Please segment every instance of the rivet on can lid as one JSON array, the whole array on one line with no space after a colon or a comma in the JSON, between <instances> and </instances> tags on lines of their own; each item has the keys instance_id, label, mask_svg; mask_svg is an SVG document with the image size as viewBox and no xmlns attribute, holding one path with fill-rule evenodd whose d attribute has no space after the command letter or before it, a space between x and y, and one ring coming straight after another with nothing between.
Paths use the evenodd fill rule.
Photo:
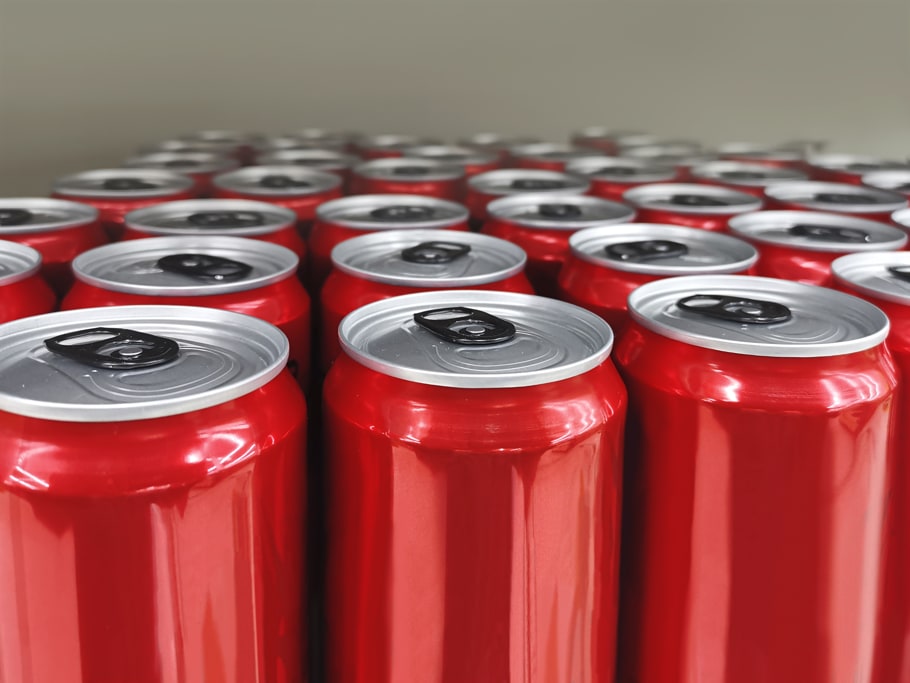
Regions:
<instances>
[{"instance_id":1,"label":"rivet on can lid","mask_svg":"<svg viewBox=\"0 0 910 683\"><path fill-rule=\"evenodd\" d=\"M253 270L249 264L234 260L205 253L180 253L161 257L156 263L158 267L165 271L183 274L204 280L223 281L230 281L244 278Z\"/></svg>"},{"instance_id":2,"label":"rivet on can lid","mask_svg":"<svg viewBox=\"0 0 910 683\"><path fill-rule=\"evenodd\" d=\"M44 345L53 353L92 367L114 370L136 370L154 367L177 360L180 346L174 340L155 335L122 328L102 327L93 327L63 334L44 340Z\"/></svg>"}]
</instances>

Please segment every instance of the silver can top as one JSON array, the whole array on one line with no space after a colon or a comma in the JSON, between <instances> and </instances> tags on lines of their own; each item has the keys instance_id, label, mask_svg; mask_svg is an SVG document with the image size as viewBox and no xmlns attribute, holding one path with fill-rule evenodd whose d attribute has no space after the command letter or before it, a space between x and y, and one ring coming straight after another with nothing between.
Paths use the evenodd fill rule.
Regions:
<instances>
[{"instance_id":1,"label":"silver can top","mask_svg":"<svg viewBox=\"0 0 910 683\"><path fill-rule=\"evenodd\" d=\"M591 182L577 176L562 172L538 169L501 169L478 174L468 179L468 185L475 191L489 195L511 195L530 192L537 193L576 193L581 194L588 191Z\"/></svg>"},{"instance_id":2,"label":"silver can top","mask_svg":"<svg viewBox=\"0 0 910 683\"><path fill-rule=\"evenodd\" d=\"M895 250L903 248L908 240L906 233L900 229L887 224L846 215L808 211L760 211L737 216L729 222L729 230L736 235L756 242L770 244L808 251L842 253L862 251Z\"/></svg>"},{"instance_id":3,"label":"silver can top","mask_svg":"<svg viewBox=\"0 0 910 683\"><path fill-rule=\"evenodd\" d=\"M506 150L514 146L533 143L540 142L539 138L528 136L508 136L496 133L478 133L459 139L458 144L464 146L476 149L495 151L497 152Z\"/></svg>"},{"instance_id":4,"label":"silver can top","mask_svg":"<svg viewBox=\"0 0 910 683\"><path fill-rule=\"evenodd\" d=\"M718 149L720 156L784 162L797 162L804 159L804 153L800 148L786 147L747 142L723 143Z\"/></svg>"},{"instance_id":5,"label":"silver can top","mask_svg":"<svg viewBox=\"0 0 910 683\"><path fill-rule=\"evenodd\" d=\"M255 160L257 165L268 166L279 166L292 165L326 171L339 171L349 169L361 162L360 158L353 155L334 150L317 148L318 149L300 149L282 150L261 154Z\"/></svg>"},{"instance_id":6,"label":"silver can top","mask_svg":"<svg viewBox=\"0 0 910 683\"><path fill-rule=\"evenodd\" d=\"M796 205L812 210L843 213L893 212L906 207L908 203L906 198L894 192L844 183L833 183L810 181L797 181L776 184L767 188L765 192L766 196L774 200Z\"/></svg>"},{"instance_id":7,"label":"silver can top","mask_svg":"<svg viewBox=\"0 0 910 683\"><path fill-rule=\"evenodd\" d=\"M813 167L830 171L843 172L861 175L878 171L910 171L910 164L903 162L864 155L840 154L824 154L810 156L809 163Z\"/></svg>"},{"instance_id":8,"label":"silver can top","mask_svg":"<svg viewBox=\"0 0 910 683\"><path fill-rule=\"evenodd\" d=\"M580 375L600 365L608 358L613 342L613 332L601 318L579 307L552 299L529 295L478 290L448 290L399 296L364 306L344 318L339 327L339 338L346 353L361 364L380 373L417 383L470 389L520 387L547 384Z\"/></svg>"},{"instance_id":9,"label":"silver can top","mask_svg":"<svg viewBox=\"0 0 910 683\"><path fill-rule=\"evenodd\" d=\"M123 164L125 168L138 168L157 169L186 174L203 174L220 173L239 168L239 162L234 158L214 153L200 152L158 152L128 158Z\"/></svg>"},{"instance_id":10,"label":"silver can top","mask_svg":"<svg viewBox=\"0 0 910 683\"><path fill-rule=\"evenodd\" d=\"M710 162L696 166L691 169L691 175L700 179L748 187L763 187L783 181L795 181L808 180L808 175L796 169L735 161L721 161Z\"/></svg>"},{"instance_id":11,"label":"silver can top","mask_svg":"<svg viewBox=\"0 0 910 683\"><path fill-rule=\"evenodd\" d=\"M0 239L0 287L6 286L25 279L37 273L40 269L42 261L41 254L36 250L28 246Z\"/></svg>"},{"instance_id":12,"label":"silver can top","mask_svg":"<svg viewBox=\"0 0 910 683\"><path fill-rule=\"evenodd\" d=\"M230 401L254 391L278 375L287 363L289 342L277 328L253 317L209 308L174 306L132 306L85 309L52 313L0 325L0 410L19 415L62 422L117 422L149 419L192 412Z\"/></svg>"},{"instance_id":13,"label":"silver can top","mask_svg":"<svg viewBox=\"0 0 910 683\"><path fill-rule=\"evenodd\" d=\"M634 218L636 212L624 204L591 196L571 194L557 195L545 193L541 194L522 194L498 199L491 202L486 209L491 217L520 225L524 227L553 230L575 231L585 228L628 222Z\"/></svg>"},{"instance_id":14,"label":"silver can top","mask_svg":"<svg viewBox=\"0 0 910 683\"><path fill-rule=\"evenodd\" d=\"M622 183L638 183L672 181L676 176L676 170L671 166L657 164L644 160L619 157L592 156L571 161L566 166L566 172L600 180Z\"/></svg>"},{"instance_id":15,"label":"silver can top","mask_svg":"<svg viewBox=\"0 0 910 683\"><path fill-rule=\"evenodd\" d=\"M889 327L888 319L880 309L858 298L829 289L777 279L734 275L671 277L643 285L629 295L629 311L634 320L657 334L691 345L736 354L769 357L827 357L860 352L881 344L886 338Z\"/></svg>"},{"instance_id":16,"label":"silver can top","mask_svg":"<svg viewBox=\"0 0 910 683\"><path fill-rule=\"evenodd\" d=\"M104 169L87 171L69 175L57 179L53 186L53 192L67 196L134 199L168 196L185 192L193 187L194 181L186 175L157 169L134 168Z\"/></svg>"},{"instance_id":17,"label":"silver can top","mask_svg":"<svg viewBox=\"0 0 910 683\"><path fill-rule=\"evenodd\" d=\"M426 138L421 136L408 134L377 134L362 136L356 139L355 143L358 148L364 150L379 150L402 151L409 147L442 144L441 141L431 138Z\"/></svg>"},{"instance_id":18,"label":"silver can top","mask_svg":"<svg viewBox=\"0 0 910 683\"><path fill-rule=\"evenodd\" d=\"M373 195L355 195L329 201L322 204L317 208L317 216L320 221L341 225L351 229L368 231L403 229L442 229L465 223L468 219L468 210L462 204L421 195L393 194L377 194Z\"/></svg>"},{"instance_id":19,"label":"silver can top","mask_svg":"<svg viewBox=\"0 0 910 683\"><path fill-rule=\"evenodd\" d=\"M340 187L341 179L334 174L294 165L282 166L249 166L215 176L211 182L216 188L244 194L274 197L299 197L324 193Z\"/></svg>"},{"instance_id":20,"label":"silver can top","mask_svg":"<svg viewBox=\"0 0 910 683\"><path fill-rule=\"evenodd\" d=\"M758 260L758 253L754 247L745 241L715 232L691 228L659 224L629 224L585 229L574 233L569 240L571 250L576 257L593 264L615 270L650 275L668 276L702 274L738 273L747 270Z\"/></svg>"},{"instance_id":21,"label":"silver can top","mask_svg":"<svg viewBox=\"0 0 910 683\"><path fill-rule=\"evenodd\" d=\"M910 252L902 251L882 251L845 255L833 261L831 268L834 278L870 297L904 305L910 305Z\"/></svg>"},{"instance_id":22,"label":"silver can top","mask_svg":"<svg viewBox=\"0 0 910 683\"><path fill-rule=\"evenodd\" d=\"M149 154L161 152L192 153L212 153L224 156L234 155L237 150L237 144L229 141L201 140L168 139L140 148L139 154Z\"/></svg>"},{"instance_id":23,"label":"silver can top","mask_svg":"<svg viewBox=\"0 0 910 683\"><path fill-rule=\"evenodd\" d=\"M340 151L346 148L347 143L344 139L328 138L307 138L291 134L292 135L267 136L257 141L254 148L261 153L271 153L279 151L287 151L317 149L330 149L336 151Z\"/></svg>"},{"instance_id":24,"label":"silver can top","mask_svg":"<svg viewBox=\"0 0 910 683\"><path fill-rule=\"evenodd\" d=\"M893 222L907 230L910 230L910 207L895 211L891 215L891 219Z\"/></svg>"},{"instance_id":25,"label":"silver can top","mask_svg":"<svg viewBox=\"0 0 910 683\"><path fill-rule=\"evenodd\" d=\"M728 215L756 211L762 208L762 199L729 188L698 184L674 183L646 185L632 188L624 193L623 199L634 206L642 208L668 210L676 213L693 214Z\"/></svg>"},{"instance_id":26,"label":"silver can top","mask_svg":"<svg viewBox=\"0 0 910 683\"><path fill-rule=\"evenodd\" d=\"M252 290L295 276L299 259L291 250L276 244L236 237L212 236L190 236L186 237L163 237L124 241L99 247L80 254L71 264L77 280L104 290L151 296L206 296Z\"/></svg>"},{"instance_id":27,"label":"silver can top","mask_svg":"<svg viewBox=\"0 0 910 683\"><path fill-rule=\"evenodd\" d=\"M910 193L910 170L893 170L891 171L878 171L866 174L862 176L862 184L869 186L904 194Z\"/></svg>"},{"instance_id":28,"label":"silver can top","mask_svg":"<svg viewBox=\"0 0 910 683\"><path fill-rule=\"evenodd\" d=\"M268 203L241 199L200 199L168 202L129 212L126 216L126 226L147 233L165 235L218 235L241 236L269 234L292 226L296 223L296 215L288 209Z\"/></svg>"},{"instance_id":29,"label":"silver can top","mask_svg":"<svg viewBox=\"0 0 910 683\"><path fill-rule=\"evenodd\" d=\"M85 204L52 198L15 198L5 197L0 199L0 239L4 234L13 235L61 230L79 227L94 223L98 220L99 214L95 208Z\"/></svg>"},{"instance_id":30,"label":"silver can top","mask_svg":"<svg viewBox=\"0 0 910 683\"><path fill-rule=\"evenodd\" d=\"M428 287L449 288L473 287L501 281L522 272L527 259L525 252L518 246L504 240L481 234L440 230L394 230L375 233L368 233L342 242L333 249L331 256L333 266L340 271L356 277L386 284L408 287Z\"/></svg>"},{"instance_id":31,"label":"silver can top","mask_svg":"<svg viewBox=\"0 0 910 683\"><path fill-rule=\"evenodd\" d=\"M486 165L497 162L497 157L493 154L483 152L471 147L452 145L426 145L407 148L403 150L405 158L424 158L451 165Z\"/></svg>"},{"instance_id":32,"label":"silver can top","mask_svg":"<svg viewBox=\"0 0 910 683\"><path fill-rule=\"evenodd\" d=\"M426 159L405 157L376 159L362 163L354 167L353 171L355 175L370 179L420 183L419 182L456 180L465 176L464 167Z\"/></svg>"},{"instance_id":33,"label":"silver can top","mask_svg":"<svg viewBox=\"0 0 910 683\"><path fill-rule=\"evenodd\" d=\"M567 162L577 159L600 155L597 151L589 148L560 143L539 142L514 146L509 149L510 156L521 159L532 159L557 162Z\"/></svg>"}]
</instances>

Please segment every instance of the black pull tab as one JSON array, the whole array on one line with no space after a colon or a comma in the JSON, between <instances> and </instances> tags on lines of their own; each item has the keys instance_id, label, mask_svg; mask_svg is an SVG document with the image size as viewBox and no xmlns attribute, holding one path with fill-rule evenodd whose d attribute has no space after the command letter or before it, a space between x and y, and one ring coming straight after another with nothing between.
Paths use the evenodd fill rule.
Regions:
<instances>
[{"instance_id":1,"label":"black pull tab","mask_svg":"<svg viewBox=\"0 0 910 683\"><path fill-rule=\"evenodd\" d=\"M878 200L874 196L868 195L831 192L822 192L817 194L813 197L816 201L828 203L845 205L850 204L877 204Z\"/></svg>"},{"instance_id":2,"label":"black pull tab","mask_svg":"<svg viewBox=\"0 0 910 683\"><path fill-rule=\"evenodd\" d=\"M674 194L669 199L670 203L681 206L700 207L713 207L726 206L727 203L710 196L693 194Z\"/></svg>"},{"instance_id":3,"label":"black pull tab","mask_svg":"<svg viewBox=\"0 0 910 683\"><path fill-rule=\"evenodd\" d=\"M892 275L901 280L905 282L910 282L910 266L893 266L886 269Z\"/></svg>"},{"instance_id":4,"label":"black pull tab","mask_svg":"<svg viewBox=\"0 0 910 683\"><path fill-rule=\"evenodd\" d=\"M471 249L470 245L443 241L429 241L402 250L401 257L404 261L421 264L445 264L469 253Z\"/></svg>"},{"instance_id":5,"label":"black pull tab","mask_svg":"<svg viewBox=\"0 0 910 683\"><path fill-rule=\"evenodd\" d=\"M859 229L834 226L817 225L807 224L798 224L788 228L787 233L794 235L820 241L854 243L869 243L871 240L871 235L867 232Z\"/></svg>"},{"instance_id":6,"label":"black pull tab","mask_svg":"<svg viewBox=\"0 0 910 683\"><path fill-rule=\"evenodd\" d=\"M113 178L105 179L102 184L103 189L115 191L133 191L140 190L155 189L157 185L138 178L133 178L126 177L122 178Z\"/></svg>"},{"instance_id":7,"label":"black pull tab","mask_svg":"<svg viewBox=\"0 0 910 683\"><path fill-rule=\"evenodd\" d=\"M489 345L507 342L515 336L516 330L512 323L482 311L465 307L453 307L429 310L414 315L415 322L443 340L462 345Z\"/></svg>"},{"instance_id":8,"label":"black pull tab","mask_svg":"<svg viewBox=\"0 0 910 683\"><path fill-rule=\"evenodd\" d=\"M723 320L745 324L770 324L786 322L792 318L791 310L787 306L774 302L755 299L734 297L719 295L696 294L679 300L676 305L684 310Z\"/></svg>"},{"instance_id":9,"label":"black pull tab","mask_svg":"<svg viewBox=\"0 0 910 683\"><path fill-rule=\"evenodd\" d=\"M559 220L569 220L579 218L583 215L581 207L573 204L567 204L550 203L546 204L542 204L538 206L538 213L545 218Z\"/></svg>"},{"instance_id":10,"label":"black pull tab","mask_svg":"<svg viewBox=\"0 0 910 683\"><path fill-rule=\"evenodd\" d=\"M429 207L401 205L385 207L375 209L370 212L371 217L381 221L397 221L408 222L428 220L434 217L435 211Z\"/></svg>"},{"instance_id":11,"label":"black pull tab","mask_svg":"<svg viewBox=\"0 0 910 683\"><path fill-rule=\"evenodd\" d=\"M286 175L275 174L263 176L259 181L259 185L264 188L273 189L310 188L312 184L306 181L292 178Z\"/></svg>"},{"instance_id":12,"label":"black pull tab","mask_svg":"<svg viewBox=\"0 0 910 683\"><path fill-rule=\"evenodd\" d=\"M27 210L12 208L0 208L0 226L6 227L24 225L22 224L28 223L32 216L32 212Z\"/></svg>"},{"instance_id":13,"label":"black pull tab","mask_svg":"<svg viewBox=\"0 0 910 683\"><path fill-rule=\"evenodd\" d=\"M768 174L763 173L756 171L749 171L735 170L733 171L727 171L720 173L721 178L734 181L759 181L768 177Z\"/></svg>"},{"instance_id":14,"label":"black pull tab","mask_svg":"<svg viewBox=\"0 0 910 683\"><path fill-rule=\"evenodd\" d=\"M429 175L432 169L420 166L400 166L392 168L392 173L396 175L412 177L424 176Z\"/></svg>"},{"instance_id":15,"label":"black pull tab","mask_svg":"<svg viewBox=\"0 0 910 683\"><path fill-rule=\"evenodd\" d=\"M179 346L174 340L128 329L97 327L63 334L44 341L46 348L54 353L93 367L116 370L129 370L153 367L165 364L176 359L179 353Z\"/></svg>"},{"instance_id":16,"label":"black pull tab","mask_svg":"<svg viewBox=\"0 0 910 683\"><path fill-rule=\"evenodd\" d=\"M638 169L632 167L615 166L611 167L606 167L595 170L593 175L623 177L630 177L636 175Z\"/></svg>"},{"instance_id":17,"label":"black pull tab","mask_svg":"<svg viewBox=\"0 0 910 683\"><path fill-rule=\"evenodd\" d=\"M552 179L537 179L526 178L522 179L516 179L511 182L510 187L517 190L524 191L553 190L562 189L566 186L563 181Z\"/></svg>"},{"instance_id":18,"label":"black pull tab","mask_svg":"<svg viewBox=\"0 0 910 683\"><path fill-rule=\"evenodd\" d=\"M195 278L220 282L237 280L245 277L251 272L252 267L245 263L226 258L206 254L190 253L168 255L159 259L156 265L164 271L187 275Z\"/></svg>"},{"instance_id":19,"label":"black pull tab","mask_svg":"<svg viewBox=\"0 0 910 683\"><path fill-rule=\"evenodd\" d=\"M250 211L204 211L192 214L187 218L188 222L198 227L213 228L233 228L254 227L264 225L265 219L261 213Z\"/></svg>"},{"instance_id":20,"label":"black pull tab","mask_svg":"<svg viewBox=\"0 0 910 683\"><path fill-rule=\"evenodd\" d=\"M627 262L648 262L662 259L679 257L687 254L689 250L687 245L669 240L643 240L611 244L605 247L605 251L608 257L612 259Z\"/></svg>"}]
</instances>

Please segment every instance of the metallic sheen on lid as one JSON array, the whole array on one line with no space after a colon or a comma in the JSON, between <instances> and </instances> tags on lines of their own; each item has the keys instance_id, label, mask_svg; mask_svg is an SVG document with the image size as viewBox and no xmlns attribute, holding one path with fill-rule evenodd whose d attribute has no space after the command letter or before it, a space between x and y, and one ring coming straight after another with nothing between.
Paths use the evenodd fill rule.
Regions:
<instances>
[{"instance_id":1,"label":"metallic sheen on lid","mask_svg":"<svg viewBox=\"0 0 910 683\"><path fill-rule=\"evenodd\" d=\"M645 161L650 163L676 167L691 167L708 163L717 159L716 155L710 152L687 152L680 153L681 149L672 146L656 145L651 145L623 149L621 158Z\"/></svg>"},{"instance_id":2,"label":"metallic sheen on lid","mask_svg":"<svg viewBox=\"0 0 910 683\"><path fill-rule=\"evenodd\" d=\"M307 138L291 134L293 135L271 136L258 140L254 148L260 153L271 153L281 151L296 151L312 149L329 149L337 151L343 150L347 144L346 140L334 138Z\"/></svg>"},{"instance_id":3,"label":"metallic sheen on lid","mask_svg":"<svg viewBox=\"0 0 910 683\"><path fill-rule=\"evenodd\" d=\"M79 227L97 222L99 215L98 210L86 204L53 198L26 198L4 197L0 199L0 239L5 234L14 235L55 231Z\"/></svg>"},{"instance_id":4,"label":"metallic sheen on lid","mask_svg":"<svg viewBox=\"0 0 910 683\"><path fill-rule=\"evenodd\" d=\"M139 149L140 154L146 154L162 152L193 153L212 153L222 155L232 155L236 153L238 147L235 143L227 141L203 140L170 139L146 146Z\"/></svg>"},{"instance_id":5,"label":"metallic sheen on lid","mask_svg":"<svg viewBox=\"0 0 910 683\"><path fill-rule=\"evenodd\" d=\"M277 165L281 166L292 165L326 171L339 171L351 168L355 165L361 163L360 157L328 149L288 149L261 154L256 157L256 164L264 166Z\"/></svg>"},{"instance_id":6,"label":"metallic sheen on lid","mask_svg":"<svg viewBox=\"0 0 910 683\"><path fill-rule=\"evenodd\" d=\"M320 221L328 222L359 230L422 229L439 229L465 223L468 219L468 210L462 204L421 195L393 194L376 194L374 195L357 195L340 198L323 203L317 209L317 216Z\"/></svg>"},{"instance_id":7,"label":"metallic sheen on lid","mask_svg":"<svg viewBox=\"0 0 910 683\"><path fill-rule=\"evenodd\" d=\"M480 165L493 163L497 161L497 157L493 154L481 152L474 148L454 145L424 145L422 146L409 147L403 150L405 158L422 158L436 161L451 165Z\"/></svg>"},{"instance_id":8,"label":"metallic sheen on lid","mask_svg":"<svg viewBox=\"0 0 910 683\"><path fill-rule=\"evenodd\" d=\"M878 346L886 339L889 328L888 319L880 309L858 298L829 289L770 278L729 275L725 276L687 276L665 279L642 285L628 297L629 311L635 321L658 334L690 345L737 354L767 357L828 357L859 352ZM679 305L689 297L700 297L699 306L728 298L741 302L734 308L747 318L760 312L763 307L784 307L789 314L786 320L769 324L746 323L734 320L725 320L694 310L694 304L687 310Z\"/></svg>"},{"instance_id":9,"label":"metallic sheen on lid","mask_svg":"<svg viewBox=\"0 0 910 683\"><path fill-rule=\"evenodd\" d=\"M598 151L588 148L560 143L539 142L514 146L509 149L509 153L512 157L563 162L599 155Z\"/></svg>"},{"instance_id":10,"label":"metallic sheen on lid","mask_svg":"<svg viewBox=\"0 0 910 683\"><path fill-rule=\"evenodd\" d=\"M442 144L440 140L407 134L377 134L362 136L356 139L355 143L358 148L368 150L402 150L409 147Z\"/></svg>"},{"instance_id":11,"label":"metallic sheen on lid","mask_svg":"<svg viewBox=\"0 0 910 683\"><path fill-rule=\"evenodd\" d=\"M762 200L751 195L727 188L698 184L674 183L663 183L647 185L633 188L624 193L623 199L634 206L652 209L663 209L679 213L702 215L703 214L717 214L724 215L756 211L762 208ZM680 197L693 198L702 198L710 204L703 205L675 202L674 198Z\"/></svg>"},{"instance_id":12,"label":"metallic sheen on lid","mask_svg":"<svg viewBox=\"0 0 910 683\"><path fill-rule=\"evenodd\" d=\"M910 164L903 162L862 155L840 154L826 154L822 155L815 155L809 158L810 165L817 168L833 171L852 173L860 175L880 171L910 171Z\"/></svg>"},{"instance_id":13,"label":"metallic sheen on lid","mask_svg":"<svg viewBox=\"0 0 910 683\"><path fill-rule=\"evenodd\" d=\"M546 192L563 193L575 193L582 194L590 188L590 181L563 172L537 169L501 169L478 174L468 179L468 183L471 188L484 194L493 195L512 195L531 192L536 193Z\"/></svg>"},{"instance_id":14,"label":"metallic sheen on lid","mask_svg":"<svg viewBox=\"0 0 910 683\"><path fill-rule=\"evenodd\" d=\"M831 267L834 278L871 297L903 305L910 305L910 252L902 251L883 251L845 255L833 261Z\"/></svg>"},{"instance_id":15,"label":"metallic sheen on lid","mask_svg":"<svg viewBox=\"0 0 910 683\"><path fill-rule=\"evenodd\" d=\"M342 348L356 361L380 373L417 383L460 388L499 388L533 386L564 380L592 370L608 359L613 343L613 332L601 318L579 307L552 299L529 295L478 290L448 290L399 296L370 304L355 311L342 320L338 331ZM413 317L431 309L467 307L496 317L514 326L515 335L507 341L481 346L464 345L443 339L417 323Z\"/></svg>"},{"instance_id":16,"label":"metallic sheen on lid","mask_svg":"<svg viewBox=\"0 0 910 683\"><path fill-rule=\"evenodd\" d=\"M777 184L767 188L765 193L769 198L782 202L798 205L807 209L843 213L894 212L906 207L908 203L906 198L894 192L844 183L834 183L810 181L800 182L795 181Z\"/></svg>"},{"instance_id":17,"label":"metallic sheen on lid","mask_svg":"<svg viewBox=\"0 0 910 683\"><path fill-rule=\"evenodd\" d=\"M619 157L597 156L590 156L585 158L570 161L566 166L566 172L591 178L622 183L658 182L673 180L676 176L676 170L671 166L657 164L644 160Z\"/></svg>"},{"instance_id":18,"label":"metallic sheen on lid","mask_svg":"<svg viewBox=\"0 0 910 683\"><path fill-rule=\"evenodd\" d=\"M299 259L291 250L276 244L236 237L212 236L191 236L187 237L163 237L124 241L95 248L82 253L73 261L72 266L76 279L104 290L154 296L205 296L251 290L295 276ZM249 266L250 270L239 277L221 281L203 278L163 268L159 263L161 259L177 255L201 255L226 259Z\"/></svg>"},{"instance_id":19,"label":"metallic sheen on lid","mask_svg":"<svg viewBox=\"0 0 910 683\"><path fill-rule=\"evenodd\" d=\"M322 193L341 186L341 180L337 175L295 165L271 166L249 166L215 176L212 181L213 186L221 189L240 193L276 197L298 197Z\"/></svg>"},{"instance_id":20,"label":"metallic sheen on lid","mask_svg":"<svg viewBox=\"0 0 910 683\"><path fill-rule=\"evenodd\" d=\"M355 277L397 286L450 288L472 287L500 281L518 274L523 271L527 258L525 252L519 247L507 241L482 234L439 230L395 230L376 233L370 233L347 240L334 247L331 256L333 267ZM406 250L430 244L437 244L461 247L464 252L443 262L417 262L417 258L408 260Z\"/></svg>"},{"instance_id":21,"label":"metallic sheen on lid","mask_svg":"<svg viewBox=\"0 0 910 683\"><path fill-rule=\"evenodd\" d=\"M42 261L41 254L36 250L28 246L0 239L0 287L12 284L25 279L37 273L40 269Z\"/></svg>"},{"instance_id":22,"label":"metallic sheen on lid","mask_svg":"<svg viewBox=\"0 0 910 683\"><path fill-rule=\"evenodd\" d=\"M134 168L157 169L178 173L192 174L225 172L239 167L239 162L233 158L214 153L198 152L156 152L132 157L126 160L123 165L126 168Z\"/></svg>"},{"instance_id":23,"label":"metallic sheen on lid","mask_svg":"<svg viewBox=\"0 0 910 683\"><path fill-rule=\"evenodd\" d=\"M126 168L91 170L65 176L56 180L53 186L53 192L68 196L112 198L121 198L128 199L167 196L190 190L195 183L192 179L182 174L155 169L145 169Z\"/></svg>"},{"instance_id":24,"label":"metallic sheen on lid","mask_svg":"<svg viewBox=\"0 0 910 683\"><path fill-rule=\"evenodd\" d=\"M575 256L585 261L614 270L651 275L674 276L678 275L739 273L749 268L758 260L758 253L754 247L745 241L715 232L671 225L640 223L631 223L619 225L586 229L574 233L569 240L570 248ZM664 241L683 246L679 253L660 258L633 260L624 260L611 257L607 250L611 246L652 241Z\"/></svg>"},{"instance_id":25,"label":"metallic sheen on lid","mask_svg":"<svg viewBox=\"0 0 910 683\"><path fill-rule=\"evenodd\" d=\"M796 169L735 161L718 160L696 166L691 169L691 175L697 178L735 185L741 185L751 187L761 187L784 181L797 181L808 180L808 175Z\"/></svg>"},{"instance_id":26,"label":"metallic sheen on lid","mask_svg":"<svg viewBox=\"0 0 910 683\"><path fill-rule=\"evenodd\" d=\"M201 199L167 202L130 212L126 216L126 226L144 232L162 235L222 235L241 236L269 234L296 224L296 215L288 209L268 203L242 199ZM220 214L227 220L220 224L218 220ZM237 222L233 217L248 219Z\"/></svg>"},{"instance_id":27,"label":"metallic sheen on lid","mask_svg":"<svg viewBox=\"0 0 910 683\"><path fill-rule=\"evenodd\" d=\"M698 142L687 140L661 140L652 144L644 145L635 145L626 149L624 154L629 156L643 158L653 157L682 158L696 156L700 155L703 151L703 146Z\"/></svg>"},{"instance_id":28,"label":"metallic sheen on lid","mask_svg":"<svg viewBox=\"0 0 910 683\"><path fill-rule=\"evenodd\" d=\"M236 130L220 129L205 129L181 135L178 139L190 141L212 142L216 143L231 144L237 146L248 144L254 140L256 136L252 134Z\"/></svg>"},{"instance_id":29,"label":"metallic sheen on lid","mask_svg":"<svg viewBox=\"0 0 910 683\"><path fill-rule=\"evenodd\" d=\"M893 170L891 171L878 171L866 174L862 176L862 183L868 186L900 193L910 193L910 170Z\"/></svg>"},{"instance_id":30,"label":"metallic sheen on lid","mask_svg":"<svg viewBox=\"0 0 910 683\"><path fill-rule=\"evenodd\" d=\"M403 157L399 158L384 158L368 161L355 166L353 170L354 174L365 178L403 182L417 182L455 180L463 177L465 173L461 166L425 159Z\"/></svg>"},{"instance_id":31,"label":"metallic sheen on lid","mask_svg":"<svg viewBox=\"0 0 910 683\"><path fill-rule=\"evenodd\" d=\"M782 161L800 161L804 159L804 153L797 148L777 146L745 142L723 143L718 149L718 153L722 156L731 156L741 158L747 158Z\"/></svg>"},{"instance_id":32,"label":"metallic sheen on lid","mask_svg":"<svg viewBox=\"0 0 910 683\"><path fill-rule=\"evenodd\" d=\"M734 217L729 223L730 231L740 237L758 242L810 251L842 253L860 251L871 251L902 249L909 239L904 231L884 223L839 214L808 211L760 211ZM813 236L810 231L815 226L834 234ZM844 236L838 239L838 232Z\"/></svg>"},{"instance_id":33,"label":"metallic sheen on lid","mask_svg":"<svg viewBox=\"0 0 910 683\"><path fill-rule=\"evenodd\" d=\"M591 196L571 194L556 195L545 193L543 194L522 194L498 199L491 202L487 207L488 214L493 218L504 220L527 227L544 229L573 231L591 227L628 222L634 218L636 212L624 204Z\"/></svg>"},{"instance_id":34,"label":"metallic sheen on lid","mask_svg":"<svg viewBox=\"0 0 910 683\"><path fill-rule=\"evenodd\" d=\"M250 316L208 308L175 306L129 306L94 308L46 314L3 324L0 331L0 410L19 415L62 422L116 422L149 419L192 412L228 402L260 388L282 372L288 357L288 340L276 327ZM177 342L177 358L154 367L114 370L101 369L55 353L46 348L44 340L97 327L121 328Z\"/></svg>"}]
</instances>

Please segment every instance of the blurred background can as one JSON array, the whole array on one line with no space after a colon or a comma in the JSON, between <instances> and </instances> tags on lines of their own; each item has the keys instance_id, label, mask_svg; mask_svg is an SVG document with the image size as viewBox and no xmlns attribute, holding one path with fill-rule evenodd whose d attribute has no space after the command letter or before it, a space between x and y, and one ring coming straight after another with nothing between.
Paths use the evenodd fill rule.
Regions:
<instances>
[{"instance_id":1,"label":"blurred background can","mask_svg":"<svg viewBox=\"0 0 910 683\"><path fill-rule=\"evenodd\" d=\"M716 231L724 231L731 217L743 213L760 210L763 205L762 200L749 194L728 188L686 183L661 183L641 186L628 190L622 199L637 210L638 217L642 222L665 223Z\"/></svg>"},{"instance_id":2,"label":"blurred background can","mask_svg":"<svg viewBox=\"0 0 910 683\"><path fill-rule=\"evenodd\" d=\"M585 178L591 182L590 195L621 202L624 193L631 188L647 184L673 182L681 179L682 175L675 167L656 164L645 160L616 157L602 157L594 156L573 160L566 164L565 172Z\"/></svg>"},{"instance_id":3,"label":"blurred background can","mask_svg":"<svg viewBox=\"0 0 910 683\"><path fill-rule=\"evenodd\" d=\"M813 181L780 183L768 187L765 192L768 202L767 208L773 209L829 212L846 214L861 218L886 222L890 220L893 213L908 207L908 198L895 192L851 184Z\"/></svg>"},{"instance_id":4,"label":"blurred background can","mask_svg":"<svg viewBox=\"0 0 910 683\"><path fill-rule=\"evenodd\" d=\"M41 275L41 255L37 250L22 244L0 240L0 323L54 311L56 304L56 295Z\"/></svg>"},{"instance_id":5,"label":"blurred background can","mask_svg":"<svg viewBox=\"0 0 910 683\"><path fill-rule=\"evenodd\" d=\"M461 166L427 159L403 157L397 158L376 159L356 166L352 169L351 190L352 194L414 194L456 201L463 197L465 172Z\"/></svg>"},{"instance_id":6,"label":"blurred background can","mask_svg":"<svg viewBox=\"0 0 910 683\"><path fill-rule=\"evenodd\" d=\"M525 193L541 193L582 194L588 192L591 186L590 180L566 173L536 169L513 169L509 168L479 174L468 179L465 202L470 212L472 225L478 228L488 218L487 207L489 203L502 197Z\"/></svg>"}]
</instances>

